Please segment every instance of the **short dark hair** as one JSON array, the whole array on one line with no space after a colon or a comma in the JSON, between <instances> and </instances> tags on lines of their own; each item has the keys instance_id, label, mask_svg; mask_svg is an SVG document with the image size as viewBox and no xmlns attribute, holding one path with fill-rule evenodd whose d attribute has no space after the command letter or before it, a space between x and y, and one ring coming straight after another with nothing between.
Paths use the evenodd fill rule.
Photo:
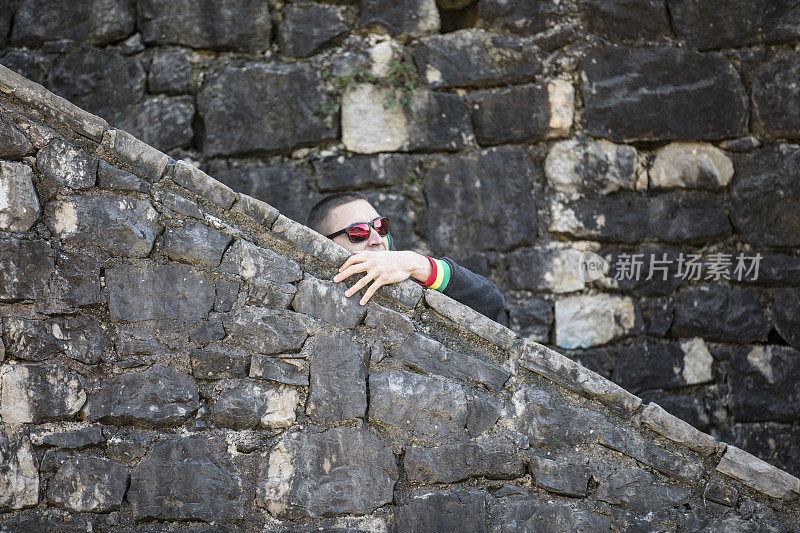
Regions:
<instances>
[{"instance_id":1,"label":"short dark hair","mask_svg":"<svg viewBox=\"0 0 800 533\"><path fill-rule=\"evenodd\" d=\"M363 200L368 201L366 197L362 194L357 192L342 192L329 195L325 197L314 205L310 211L305 224L316 231L321 232L321 225L331 211L337 207L344 205L357 200Z\"/></svg>"}]
</instances>

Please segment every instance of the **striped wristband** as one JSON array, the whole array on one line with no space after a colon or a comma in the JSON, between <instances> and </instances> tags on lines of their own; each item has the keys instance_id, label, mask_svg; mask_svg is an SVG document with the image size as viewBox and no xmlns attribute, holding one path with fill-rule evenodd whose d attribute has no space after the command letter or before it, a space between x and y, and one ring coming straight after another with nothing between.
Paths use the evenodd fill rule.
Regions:
<instances>
[{"instance_id":1,"label":"striped wristband","mask_svg":"<svg viewBox=\"0 0 800 533\"><path fill-rule=\"evenodd\" d=\"M442 292L446 289L449 283L451 276L450 265L446 262L438 259L434 259L428 256L424 256L431 262L432 271L431 275L425 283L423 283L423 286Z\"/></svg>"}]
</instances>

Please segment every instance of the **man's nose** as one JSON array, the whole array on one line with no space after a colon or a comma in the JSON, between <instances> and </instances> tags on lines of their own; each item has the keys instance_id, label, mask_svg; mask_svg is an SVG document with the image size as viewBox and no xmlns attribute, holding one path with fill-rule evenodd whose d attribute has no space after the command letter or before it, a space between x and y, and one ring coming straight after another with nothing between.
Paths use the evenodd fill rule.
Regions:
<instances>
[{"instance_id":1,"label":"man's nose","mask_svg":"<svg viewBox=\"0 0 800 533\"><path fill-rule=\"evenodd\" d=\"M374 228L370 227L370 235L368 243L371 245L381 245L382 241L380 236Z\"/></svg>"}]
</instances>

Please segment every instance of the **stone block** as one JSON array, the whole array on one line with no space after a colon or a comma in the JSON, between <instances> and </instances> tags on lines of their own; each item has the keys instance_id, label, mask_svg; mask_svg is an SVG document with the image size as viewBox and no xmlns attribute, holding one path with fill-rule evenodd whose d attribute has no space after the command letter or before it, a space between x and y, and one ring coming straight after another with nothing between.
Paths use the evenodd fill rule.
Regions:
<instances>
[{"instance_id":1,"label":"stone block","mask_svg":"<svg viewBox=\"0 0 800 533\"><path fill-rule=\"evenodd\" d=\"M258 481L256 504L267 509L272 515L282 519L352 514L366 514L392 501L394 485L398 478L397 466L391 449L379 438L364 427L336 427L323 432L299 431L286 434L270 452Z\"/></svg>"},{"instance_id":2,"label":"stone block","mask_svg":"<svg viewBox=\"0 0 800 533\"><path fill-rule=\"evenodd\" d=\"M236 200L236 193L231 189L222 183L216 180L193 165L182 161L178 161L170 172L170 177L179 185L187 189L213 204L225 209L229 209Z\"/></svg>"},{"instance_id":3,"label":"stone block","mask_svg":"<svg viewBox=\"0 0 800 533\"><path fill-rule=\"evenodd\" d=\"M37 424L48 421L69 420L77 414L86 401L86 394L80 377L60 363L39 363L37 364L19 364L12 366L5 366L0 369L0 416L5 424L17 424L30 423Z\"/></svg>"},{"instance_id":4,"label":"stone block","mask_svg":"<svg viewBox=\"0 0 800 533\"><path fill-rule=\"evenodd\" d=\"M466 531L473 532L486 531L486 492L480 489L455 487L450 490L434 490L422 489L411 492L400 500L394 515L394 531L413 531L423 533L432 533L444 531Z\"/></svg>"},{"instance_id":5,"label":"stone block","mask_svg":"<svg viewBox=\"0 0 800 533\"><path fill-rule=\"evenodd\" d=\"M35 151L34 146L28 138L9 120L5 118L0 118L0 157L6 159L19 160Z\"/></svg>"},{"instance_id":6,"label":"stone block","mask_svg":"<svg viewBox=\"0 0 800 533\"><path fill-rule=\"evenodd\" d=\"M15 46L37 48L47 41L67 40L97 45L103 45L122 39L133 33L135 24L135 6L124 0L93 0L78 4L65 0L24 0L18 5L15 15L15 21L11 35L11 43Z\"/></svg>"},{"instance_id":7,"label":"stone block","mask_svg":"<svg viewBox=\"0 0 800 533\"><path fill-rule=\"evenodd\" d=\"M716 468L717 471L738 480L747 486L776 499L796 500L800 494L800 480L793 476L732 445L728 445L724 455Z\"/></svg>"},{"instance_id":8,"label":"stone block","mask_svg":"<svg viewBox=\"0 0 800 533\"><path fill-rule=\"evenodd\" d=\"M615 368L612 377L615 382L634 392L638 392L650 389L673 389L689 385L708 383L713 380L713 357L709 352L702 338L698 337L668 344L655 344L640 346L621 347L612 351L615 363Z\"/></svg>"},{"instance_id":9,"label":"stone block","mask_svg":"<svg viewBox=\"0 0 800 533\"><path fill-rule=\"evenodd\" d=\"M241 213L249 218L259 226L267 228L271 226L279 216L279 212L277 209L265 202L244 194L239 194L236 203L231 207L232 211Z\"/></svg>"},{"instance_id":10,"label":"stone block","mask_svg":"<svg viewBox=\"0 0 800 533\"><path fill-rule=\"evenodd\" d=\"M728 404L731 413L736 420L758 422L766 420L791 423L797 421L796 402L800 400L800 390L798 386L800 378L800 351L787 346L771 345L742 346L733 350L730 360L730 368L728 372Z\"/></svg>"},{"instance_id":11,"label":"stone block","mask_svg":"<svg viewBox=\"0 0 800 533\"><path fill-rule=\"evenodd\" d=\"M276 356L271 356L260 354L253 354L250 364L249 375L252 378L257 378L290 385L303 386L309 386L310 382L309 377L309 362L305 359L290 357L283 358Z\"/></svg>"},{"instance_id":12,"label":"stone block","mask_svg":"<svg viewBox=\"0 0 800 533\"><path fill-rule=\"evenodd\" d=\"M651 403L646 406L641 415L642 424L657 433L673 441L706 455L711 455L716 451L717 443L713 437L696 429L678 418L668 413L657 404Z\"/></svg>"},{"instance_id":13,"label":"stone block","mask_svg":"<svg viewBox=\"0 0 800 533\"><path fill-rule=\"evenodd\" d=\"M436 32L440 26L440 17L436 5L436 0L360 0L358 25L372 29L383 30L400 38L414 38Z\"/></svg>"},{"instance_id":14,"label":"stone block","mask_svg":"<svg viewBox=\"0 0 800 533\"><path fill-rule=\"evenodd\" d=\"M800 289L794 288L786 288L774 294L773 299L773 317L775 329L778 333L785 341L796 349L800 349Z\"/></svg>"},{"instance_id":15,"label":"stone block","mask_svg":"<svg viewBox=\"0 0 800 533\"><path fill-rule=\"evenodd\" d=\"M163 249L167 256L174 260L202 266L213 267L219 266L222 258L222 254L232 240L231 236L216 229L200 223L189 223L176 228L168 228L165 232Z\"/></svg>"},{"instance_id":16,"label":"stone block","mask_svg":"<svg viewBox=\"0 0 800 533\"><path fill-rule=\"evenodd\" d=\"M49 281L55 267L52 248L48 242L41 240L21 240L14 238L2 238L0 242L0 301L11 301L23 299L36 299L43 298L48 287Z\"/></svg>"},{"instance_id":17,"label":"stone block","mask_svg":"<svg viewBox=\"0 0 800 533\"><path fill-rule=\"evenodd\" d=\"M518 83L530 81L543 70L534 46L530 41L506 37L493 37L492 34L483 30L469 28L431 37L413 50L414 60L422 78L432 89L477 86L488 86Z\"/></svg>"},{"instance_id":18,"label":"stone block","mask_svg":"<svg viewBox=\"0 0 800 533\"><path fill-rule=\"evenodd\" d=\"M550 335L550 329L553 323L554 317L552 303L543 299L535 298L531 298L519 305L511 305L509 312L509 327L520 336L536 342L548 343Z\"/></svg>"},{"instance_id":19,"label":"stone block","mask_svg":"<svg viewBox=\"0 0 800 533\"><path fill-rule=\"evenodd\" d=\"M234 346L247 350L252 353L273 354L299 351L308 336L318 333L321 329L315 320L307 316L289 311L275 311L261 307L246 306L235 310L223 320L228 337L227 342Z\"/></svg>"},{"instance_id":20,"label":"stone block","mask_svg":"<svg viewBox=\"0 0 800 533\"><path fill-rule=\"evenodd\" d=\"M649 172L650 188L695 188L712 189L727 186L734 174L733 164L723 151L708 143L675 142L656 150L656 157Z\"/></svg>"},{"instance_id":21,"label":"stone block","mask_svg":"<svg viewBox=\"0 0 800 533\"><path fill-rule=\"evenodd\" d=\"M713 140L737 136L746 133L748 114L747 97L738 74L730 60L720 55L704 54L677 48L624 48L608 47L592 50L584 61L581 76L587 116L587 131L590 135L607 138L613 141L655 141L688 139ZM626 76L622 73L638 72L639 76Z\"/></svg>"},{"instance_id":22,"label":"stone block","mask_svg":"<svg viewBox=\"0 0 800 533\"><path fill-rule=\"evenodd\" d=\"M30 441L24 433L13 431L7 424L0 431L0 463L4 464L0 475L0 510L7 512L37 505L39 497L39 479L38 462Z\"/></svg>"},{"instance_id":23,"label":"stone block","mask_svg":"<svg viewBox=\"0 0 800 533\"><path fill-rule=\"evenodd\" d=\"M563 298L555 302L555 336L557 345L566 349L583 348L604 344L612 340L640 333L643 326L641 315L633 300L627 297L599 294L591 296L572 296Z\"/></svg>"},{"instance_id":24,"label":"stone block","mask_svg":"<svg viewBox=\"0 0 800 533\"><path fill-rule=\"evenodd\" d=\"M692 288L680 293L676 299L674 323L671 330L674 335L685 337L699 336L707 340L714 340L724 342L745 343L764 338L768 334L770 327L766 315L766 307L755 292L746 289L713 285L706 287Z\"/></svg>"},{"instance_id":25,"label":"stone block","mask_svg":"<svg viewBox=\"0 0 800 533\"><path fill-rule=\"evenodd\" d=\"M65 356L85 364L95 364L99 363L108 345L107 333L100 322L90 315L80 315L67 318L55 318L44 320L10 316L6 316L3 322L2 335L7 354L23 360L36 362L59 356Z\"/></svg>"},{"instance_id":26,"label":"stone block","mask_svg":"<svg viewBox=\"0 0 800 533\"><path fill-rule=\"evenodd\" d=\"M119 113L117 117L113 122L115 126L130 133L145 143L163 151L169 151L179 148L190 148L194 136L193 121L195 112L194 101L191 96L154 96L145 98L136 104Z\"/></svg>"},{"instance_id":27,"label":"stone block","mask_svg":"<svg viewBox=\"0 0 800 533\"><path fill-rule=\"evenodd\" d=\"M688 501L690 494L690 490L682 485L659 483L653 475L638 467L621 469L602 480L597 488L596 497L599 500L629 511L638 512L675 506Z\"/></svg>"},{"instance_id":28,"label":"stone block","mask_svg":"<svg viewBox=\"0 0 800 533\"><path fill-rule=\"evenodd\" d=\"M343 333L322 333L309 338L304 345L302 354L310 360L310 392L305 411L313 421L319 423L331 423L363 417L367 407L367 364L369 356L367 346L354 340L350 335Z\"/></svg>"},{"instance_id":29,"label":"stone block","mask_svg":"<svg viewBox=\"0 0 800 533\"><path fill-rule=\"evenodd\" d=\"M109 154L142 173L143 177L151 181L156 181L160 179L170 160L168 156L127 133L120 130L111 129L104 134L101 145Z\"/></svg>"},{"instance_id":30,"label":"stone block","mask_svg":"<svg viewBox=\"0 0 800 533\"><path fill-rule=\"evenodd\" d=\"M611 517L591 509L584 508L580 501L566 500L540 499L537 494L522 493L524 494L489 500L489 518L488 523L492 532L510 533L516 531L536 531L537 529L545 531L613 531L613 522Z\"/></svg>"},{"instance_id":31,"label":"stone block","mask_svg":"<svg viewBox=\"0 0 800 533\"><path fill-rule=\"evenodd\" d=\"M478 17L484 27L501 32L508 32L525 36L529 36L543 31L556 25L564 15L566 7L557 0L486 0L478 5Z\"/></svg>"},{"instance_id":32,"label":"stone block","mask_svg":"<svg viewBox=\"0 0 800 533\"><path fill-rule=\"evenodd\" d=\"M127 488L128 478L128 470L120 464L98 456L80 455L62 465L48 483L47 494L47 501L49 505L75 512L83 512L104 513L119 510Z\"/></svg>"},{"instance_id":33,"label":"stone block","mask_svg":"<svg viewBox=\"0 0 800 533\"><path fill-rule=\"evenodd\" d=\"M283 20L278 29L278 41L281 52L285 55L293 57L308 57L320 51L348 32L355 18L355 11L353 7L327 5L311 2L286 6L283 12Z\"/></svg>"},{"instance_id":34,"label":"stone block","mask_svg":"<svg viewBox=\"0 0 800 533\"><path fill-rule=\"evenodd\" d=\"M220 267L220 271L231 274L237 274L249 281L284 283L296 282L302 278L302 271L295 262L280 255L270 249L260 247L246 240L239 238L228 248L223 257Z\"/></svg>"},{"instance_id":35,"label":"stone block","mask_svg":"<svg viewBox=\"0 0 800 533\"><path fill-rule=\"evenodd\" d=\"M366 326L373 328L377 331L379 337L389 344L394 345L401 343L414 333L415 328L413 322L404 314L375 304L368 306L365 321Z\"/></svg>"},{"instance_id":36,"label":"stone block","mask_svg":"<svg viewBox=\"0 0 800 533\"><path fill-rule=\"evenodd\" d=\"M184 49L167 49L156 54L151 61L147 79L148 83L148 89L150 93L162 93L170 95L185 94L190 91L194 69L193 63L194 57L192 52Z\"/></svg>"},{"instance_id":37,"label":"stone block","mask_svg":"<svg viewBox=\"0 0 800 533\"><path fill-rule=\"evenodd\" d=\"M100 160L97 171L97 186L101 188L121 190L128 190L149 193L149 186L148 182L129 172L118 168L103 160Z\"/></svg>"},{"instance_id":38,"label":"stone block","mask_svg":"<svg viewBox=\"0 0 800 533\"><path fill-rule=\"evenodd\" d=\"M105 380L101 383L99 390L90 397L87 407L89 420L122 425L142 425L146 427L169 427L178 426L195 413L200 406L197 385L192 377L173 368L156 365L141 372L121 374Z\"/></svg>"},{"instance_id":39,"label":"stone block","mask_svg":"<svg viewBox=\"0 0 800 533\"><path fill-rule=\"evenodd\" d=\"M670 24L667 12L666 5L658 0L633 1L629 0L580 0L579 6L583 19L591 31L597 33L617 42L621 41L642 39L649 41L667 38L670 34Z\"/></svg>"},{"instance_id":40,"label":"stone block","mask_svg":"<svg viewBox=\"0 0 800 533\"><path fill-rule=\"evenodd\" d=\"M296 295L292 302L292 308L296 311L345 328L354 328L361 322L366 313L366 307L359 304L358 295L354 295L349 298L343 295L348 286L311 277L307 277L300 282Z\"/></svg>"},{"instance_id":41,"label":"stone block","mask_svg":"<svg viewBox=\"0 0 800 533\"><path fill-rule=\"evenodd\" d=\"M217 426L238 430L258 428L285 428L291 426L295 421L295 410L299 402L298 391L293 388L270 385L246 381L235 387L220 394L211 412L211 418Z\"/></svg>"},{"instance_id":42,"label":"stone block","mask_svg":"<svg viewBox=\"0 0 800 533\"><path fill-rule=\"evenodd\" d=\"M275 236L300 250L337 267L346 261L351 254L341 246L306 226L279 214L272 227L271 231Z\"/></svg>"},{"instance_id":43,"label":"stone block","mask_svg":"<svg viewBox=\"0 0 800 533\"><path fill-rule=\"evenodd\" d=\"M68 431L45 431L37 434L35 433L31 434L32 443L37 446L50 446L69 449L79 449L103 443L107 440L103 435L101 426L89 426L84 428Z\"/></svg>"},{"instance_id":44,"label":"stone block","mask_svg":"<svg viewBox=\"0 0 800 533\"><path fill-rule=\"evenodd\" d=\"M550 492L571 497L587 497L588 483L592 473L588 466L580 464L561 463L557 461L533 455L530 459L528 469L536 485Z\"/></svg>"},{"instance_id":45,"label":"stone block","mask_svg":"<svg viewBox=\"0 0 800 533\"><path fill-rule=\"evenodd\" d=\"M516 337L513 331L473 309L456 301L440 292L430 289L425 291L426 302L438 313L474 333L480 337L504 349L510 348Z\"/></svg>"},{"instance_id":46,"label":"stone block","mask_svg":"<svg viewBox=\"0 0 800 533\"><path fill-rule=\"evenodd\" d=\"M559 142L552 146L545 160L545 173L548 183L553 190L573 196L590 196L603 195L621 190L634 190L636 185L637 153L635 147L619 144L615 144L603 139L597 140L574 139Z\"/></svg>"},{"instance_id":47,"label":"stone block","mask_svg":"<svg viewBox=\"0 0 800 533\"><path fill-rule=\"evenodd\" d=\"M224 51L228 50L255 53L262 53L269 48L272 24L270 11L268 5L258 0L226 0L219 2L207 0L181 0L165 3L154 0L144 0L138 7L138 25L145 43L157 45L174 44L184 45L194 48Z\"/></svg>"},{"instance_id":48,"label":"stone block","mask_svg":"<svg viewBox=\"0 0 800 533\"><path fill-rule=\"evenodd\" d=\"M482 477L490 479L515 479L525 474L525 465L512 444L503 438L492 438L481 440L463 441L430 448L419 446L410 446L405 448L403 463L409 482L426 484L439 483L452 483L473 477Z\"/></svg>"},{"instance_id":49,"label":"stone block","mask_svg":"<svg viewBox=\"0 0 800 533\"><path fill-rule=\"evenodd\" d=\"M0 230L16 232L27 232L39 218L41 211L39 200L33 183L34 173L27 164L2 161L0 165L0 213Z\"/></svg>"}]
</instances>

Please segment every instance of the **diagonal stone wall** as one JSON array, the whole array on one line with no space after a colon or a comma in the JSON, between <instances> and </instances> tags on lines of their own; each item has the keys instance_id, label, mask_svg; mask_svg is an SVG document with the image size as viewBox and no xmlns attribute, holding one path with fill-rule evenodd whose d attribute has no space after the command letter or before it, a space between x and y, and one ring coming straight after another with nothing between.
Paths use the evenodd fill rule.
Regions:
<instances>
[{"instance_id":1,"label":"diagonal stone wall","mask_svg":"<svg viewBox=\"0 0 800 533\"><path fill-rule=\"evenodd\" d=\"M441 294L410 282L383 288L365 308L343 296L344 289L329 280L348 252L264 203L227 187L187 162L176 160L0 66L0 113L4 130L0 143L0 464L0 527L3 531L70 530L166 531L347 529L363 531L670 530L793 530L800 515L800 480L742 450L719 441L551 349L523 337Z\"/></svg>"}]
</instances>

